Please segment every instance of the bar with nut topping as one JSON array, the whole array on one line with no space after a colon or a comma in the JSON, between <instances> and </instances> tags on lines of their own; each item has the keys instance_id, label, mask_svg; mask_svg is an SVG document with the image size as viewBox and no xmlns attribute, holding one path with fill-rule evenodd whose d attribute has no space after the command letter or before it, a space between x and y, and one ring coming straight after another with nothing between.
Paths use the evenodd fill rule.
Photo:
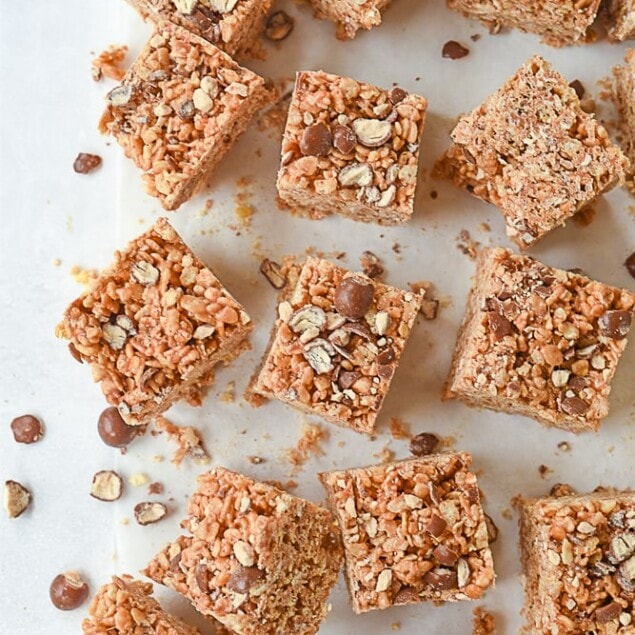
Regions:
<instances>
[{"instance_id":1,"label":"bar with nut topping","mask_svg":"<svg viewBox=\"0 0 635 635\"><path fill-rule=\"evenodd\" d=\"M619 183L623 183L628 161L619 148L610 141L606 129L597 122L594 115L585 113L575 92L564 77L539 56L533 56L501 88L470 113L460 118L451 135L453 144L436 165L435 174L448 178L474 195L498 207L504 217L508 236L522 249L529 248L552 230L565 224L568 219Z\"/></svg>"},{"instance_id":2,"label":"bar with nut topping","mask_svg":"<svg viewBox=\"0 0 635 635\"><path fill-rule=\"evenodd\" d=\"M336 23L336 32L337 38L342 40L354 38L358 30L363 29L368 30L381 24L382 18L382 11L388 8L391 0L370 0L363 2L356 0L309 0L315 12L315 17L326 19Z\"/></svg>"},{"instance_id":3,"label":"bar with nut topping","mask_svg":"<svg viewBox=\"0 0 635 635\"><path fill-rule=\"evenodd\" d=\"M194 255L166 219L160 218L149 230L131 242L125 250L116 252L114 263L100 275L93 285L70 305L56 331L56 336L69 340L72 355L91 367L94 380L100 383L107 401L118 408L127 425L143 425L182 398L199 404L201 390L212 382L214 365L231 361L248 346L247 337L253 326L247 313L222 285L216 276Z\"/></svg>"},{"instance_id":4,"label":"bar with nut topping","mask_svg":"<svg viewBox=\"0 0 635 635\"><path fill-rule=\"evenodd\" d=\"M329 505L337 515L343 539L345 555L345 572L353 609L356 613L431 600L436 601L474 600L480 598L494 581L495 577L485 518L481 505L476 475L469 471L471 456L466 453L445 453L369 467L328 472L318 475L328 495Z\"/></svg>"},{"instance_id":5,"label":"bar with nut topping","mask_svg":"<svg viewBox=\"0 0 635 635\"><path fill-rule=\"evenodd\" d=\"M469 297L465 316L458 335L451 370L444 391L444 398L460 398L469 405L532 417L543 424L575 432L598 429L601 420L608 415L611 381L626 345L635 303L635 295L628 291L608 286L578 274L549 267L531 258L498 248L482 250L477 263L476 277Z\"/></svg>"},{"instance_id":6,"label":"bar with nut topping","mask_svg":"<svg viewBox=\"0 0 635 635\"><path fill-rule=\"evenodd\" d=\"M635 38L635 2L632 0L607 0L605 4L608 36L613 40L622 41Z\"/></svg>"},{"instance_id":7,"label":"bar with nut topping","mask_svg":"<svg viewBox=\"0 0 635 635\"><path fill-rule=\"evenodd\" d=\"M419 145L424 126L427 104L424 98L397 87L386 90L351 79L319 72L298 72L283 138L281 163L277 183L280 199L295 212L317 219L335 212L356 220L391 225L408 221L413 214L419 155Z\"/></svg>"},{"instance_id":8,"label":"bar with nut topping","mask_svg":"<svg viewBox=\"0 0 635 635\"><path fill-rule=\"evenodd\" d=\"M631 635L635 627L635 496L631 491L622 493L604 489L587 495L518 499L516 503L519 513L521 555L524 574L526 631L534 634L561 633L593 633L597 635Z\"/></svg>"},{"instance_id":9,"label":"bar with nut topping","mask_svg":"<svg viewBox=\"0 0 635 635\"><path fill-rule=\"evenodd\" d=\"M386 285L359 273L349 272L325 260L309 258L301 270L297 283L280 304L271 342L252 388L259 395L278 399L311 414L316 414L331 422L360 432L371 433L399 362L421 304L421 296Z\"/></svg>"},{"instance_id":10,"label":"bar with nut topping","mask_svg":"<svg viewBox=\"0 0 635 635\"><path fill-rule=\"evenodd\" d=\"M147 193L158 198L165 210L175 210L194 194L235 141L244 131L255 112L269 100L269 94L262 78L239 65L215 46L179 27L164 23L154 32L121 84L108 93L106 109L98 126L102 133L114 136L127 155L142 171Z\"/></svg>"},{"instance_id":11,"label":"bar with nut topping","mask_svg":"<svg viewBox=\"0 0 635 635\"><path fill-rule=\"evenodd\" d=\"M336 581L344 557L335 519L328 510L291 495L269 484L261 483L224 468L216 468L198 478L198 488L189 501L187 519L181 524L192 535L182 536L162 549L143 572L150 578L171 588L190 600L201 614L213 617L237 635L310 635L317 632L327 612L327 598Z\"/></svg>"}]
</instances>

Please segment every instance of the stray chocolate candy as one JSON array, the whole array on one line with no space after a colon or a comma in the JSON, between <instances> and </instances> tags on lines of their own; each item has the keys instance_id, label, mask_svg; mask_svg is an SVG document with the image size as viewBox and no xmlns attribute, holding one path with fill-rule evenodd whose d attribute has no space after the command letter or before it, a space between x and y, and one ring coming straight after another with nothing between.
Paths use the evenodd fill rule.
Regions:
<instances>
[{"instance_id":1,"label":"stray chocolate candy","mask_svg":"<svg viewBox=\"0 0 635 635\"><path fill-rule=\"evenodd\" d=\"M442 52L442 57L445 58L454 60L464 58L469 54L469 50L458 42L450 40L443 45Z\"/></svg>"},{"instance_id":2,"label":"stray chocolate candy","mask_svg":"<svg viewBox=\"0 0 635 635\"><path fill-rule=\"evenodd\" d=\"M333 145L338 151L345 155L351 154L355 149L357 142L357 136L354 130L347 126L343 125L337 125L334 130L333 139Z\"/></svg>"},{"instance_id":3,"label":"stray chocolate candy","mask_svg":"<svg viewBox=\"0 0 635 635\"><path fill-rule=\"evenodd\" d=\"M390 102L394 105L401 102L409 94L405 90L398 86L394 86L389 93L389 98Z\"/></svg>"},{"instance_id":4,"label":"stray chocolate candy","mask_svg":"<svg viewBox=\"0 0 635 635\"><path fill-rule=\"evenodd\" d=\"M628 334L631 324L631 312L624 310L608 310L597 320L601 335L605 336L612 339L619 340L624 339Z\"/></svg>"},{"instance_id":5,"label":"stray chocolate candy","mask_svg":"<svg viewBox=\"0 0 635 635\"><path fill-rule=\"evenodd\" d=\"M111 447L121 448L125 447L144 430L138 427L127 425L124 421L116 407L108 407L100 415L98 421L98 432L100 437L105 444Z\"/></svg>"},{"instance_id":6,"label":"stray chocolate candy","mask_svg":"<svg viewBox=\"0 0 635 635\"><path fill-rule=\"evenodd\" d=\"M634 278L635 278L635 252L634 252L626 259L625 263L624 263L630 275Z\"/></svg>"},{"instance_id":7,"label":"stray chocolate candy","mask_svg":"<svg viewBox=\"0 0 635 635\"><path fill-rule=\"evenodd\" d=\"M267 20L264 33L267 38L272 41L281 41L287 38L294 29L294 19L284 11L280 10L281 11L276 11L269 16Z\"/></svg>"},{"instance_id":8,"label":"stray chocolate candy","mask_svg":"<svg viewBox=\"0 0 635 635\"><path fill-rule=\"evenodd\" d=\"M332 136L330 131L324 123L320 122L307 127L304 131L299 144L300 149L303 155L308 156L316 156L320 157L328 155L332 147Z\"/></svg>"},{"instance_id":9,"label":"stray chocolate candy","mask_svg":"<svg viewBox=\"0 0 635 635\"><path fill-rule=\"evenodd\" d=\"M28 444L36 442L43 436L43 429L41 421L33 415L27 414L13 419L10 425L16 442Z\"/></svg>"},{"instance_id":10,"label":"stray chocolate candy","mask_svg":"<svg viewBox=\"0 0 635 635\"><path fill-rule=\"evenodd\" d=\"M423 298L421 305L420 312L426 320L432 320L436 319L438 312L439 305L439 301L435 299L429 299Z\"/></svg>"},{"instance_id":11,"label":"stray chocolate candy","mask_svg":"<svg viewBox=\"0 0 635 635\"><path fill-rule=\"evenodd\" d=\"M340 315L350 319L360 319L364 316L372 303L374 294L374 289L371 283L359 278L353 277L346 277L338 285L335 291L334 298L334 304L335 308Z\"/></svg>"},{"instance_id":12,"label":"stray chocolate candy","mask_svg":"<svg viewBox=\"0 0 635 635\"><path fill-rule=\"evenodd\" d=\"M4 508L7 514L8 518L12 519L20 516L29 506L31 499L30 491L19 482L11 480L5 481L4 496Z\"/></svg>"},{"instance_id":13,"label":"stray chocolate candy","mask_svg":"<svg viewBox=\"0 0 635 635\"><path fill-rule=\"evenodd\" d=\"M260 271L275 289L281 289L286 285L287 279L283 274L279 264L265 257L260 266Z\"/></svg>"},{"instance_id":14,"label":"stray chocolate candy","mask_svg":"<svg viewBox=\"0 0 635 635\"><path fill-rule=\"evenodd\" d=\"M79 575L75 571L70 571L58 575L54 578L50 586L50 598L54 606L61 610L72 610L76 609L84 603L88 596L89 590L88 586Z\"/></svg>"},{"instance_id":15,"label":"stray chocolate candy","mask_svg":"<svg viewBox=\"0 0 635 635\"><path fill-rule=\"evenodd\" d=\"M134 513L136 521L143 526L156 523L163 519L167 514L167 508L165 504L157 502L141 502L134 507Z\"/></svg>"},{"instance_id":16,"label":"stray chocolate candy","mask_svg":"<svg viewBox=\"0 0 635 635\"><path fill-rule=\"evenodd\" d=\"M439 443L439 439L435 434L424 432L413 437L410 442L410 451L412 455L419 457L425 456L434 452Z\"/></svg>"},{"instance_id":17,"label":"stray chocolate candy","mask_svg":"<svg viewBox=\"0 0 635 635\"><path fill-rule=\"evenodd\" d=\"M110 470L104 470L96 473L93 477L90 495L98 500L106 502L112 502L118 500L121 496L123 492L123 480L117 472Z\"/></svg>"},{"instance_id":18,"label":"stray chocolate candy","mask_svg":"<svg viewBox=\"0 0 635 635\"><path fill-rule=\"evenodd\" d=\"M100 156L98 155L87 153L79 153L74 161L73 168L76 173L83 174L87 174L92 172L101 166L102 160Z\"/></svg>"}]
</instances>

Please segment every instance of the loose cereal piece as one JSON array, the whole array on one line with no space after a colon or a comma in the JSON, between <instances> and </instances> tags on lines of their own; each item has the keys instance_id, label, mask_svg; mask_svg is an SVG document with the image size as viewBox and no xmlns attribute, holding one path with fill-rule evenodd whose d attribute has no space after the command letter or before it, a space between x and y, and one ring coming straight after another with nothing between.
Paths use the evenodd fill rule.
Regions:
<instances>
[{"instance_id":1,"label":"loose cereal piece","mask_svg":"<svg viewBox=\"0 0 635 635\"><path fill-rule=\"evenodd\" d=\"M419 143L424 127L427 103L424 98L397 87L387 90L320 71L298 73L283 137L281 167L278 174L277 186L281 200L297 212L317 220L335 212L356 220L391 225L408 221L413 213L419 154Z\"/></svg>"},{"instance_id":2,"label":"loose cereal piece","mask_svg":"<svg viewBox=\"0 0 635 635\"><path fill-rule=\"evenodd\" d=\"M89 617L82 622L83 635L200 635L200 631L165 611L152 596L152 584L134 580L130 575L112 576L112 582L102 586L92 600L89 609Z\"/></svg>"},{"instance_id":3,"label":"loose cereal piece","mask_svg":"<svg viewBox=\"0 0 635 635\"><path fill-rule=\"evenodd\" d=\"M345 556L345 572L353 609L357 613L427 600L440 601L471 600L480 598L495 578L484 514L479 501L479 492L476 476L468 470L472 459L468 453L446 453L382 465L323 473L318 476L327 492L330 505L337 515L343 537Z\"/></svg>"},{"instance_id":4,"label":"loose cereal piece","mask_svg":"<svg viewBox=\"0 0 635 635\"><path fill-rule=\"evenodd\" d=\"M622 41L635 38L635 0L609 0L605 3L608 19L608 34L611 39Z\"/></svg>"},{"instance_id":5,"label":"loose cereal piece","mask_svg":"<svg viewBox=\"0 0 635 635\"><path fill-rule=\"evenodd\" d=\"M471 113L461 118L452 133L453 144L436 167L437 174L447 177L476 196L499 207L507 223L507 234L522 249L526 249L618 183L623 182L628 161L617 147L612 144L605 129L597 123L594 116L583 112L574 88L541 57L535 56L527 61L515 75L497 92Z\"/></svg>"},{"instance_id":6,"label":"loose cereal piece","mask_svg":"<svg viewBox=\"0 0 635 635\"><path fill-rule=\"evenodd\" d=\"M129 48L125 45L111 45L99 54L92 62L92 76L95 81L99 81L103 76L117 81L121 81L125 75L125 71L121 66Z\"/></svg>"},{"instance_id":7,"label":"loose cereal piece","mask_svg":"<svg viewBox=\"0 0 635 635\"><path fill-rule=\"evenodd\" d=\"M632 635L635 622L635 611L633 600L635 589L635 494L628 492L603 491L584 495L517 500L520 516L520 542L525 584L525 605L526 631L533 633L594 633L598 635Z\"/></svg>"},{"instance_id":8,"label":"loose cereal piece","mask_svg":"<svg viewBox=\"0 0 635 635\"><path fill-rule=\"evenodd\" d=\"M635 181L633 172L635 165L635 49L627 49L623 66L617 66L613 68L612 96L619 114L619 124L624 152L631 162L630 169L627 180L627 185L631 193L635 193Z\"/></svg>"},{"instance_id":9,"label":"loose cereal piece","mask_svg":"<svg viewBox=\"0 0 635 635\"><path fill-rule=\"evenodd\" d=\"M492 33L496 33L503 27L517 28L521 31L540 35L544 43L557 47L573 44L582 44L586 42L587 34L597 15L601 0L544 0L538 4L533 2L519 2L515 0L447 0L447 5L465 16L479 21L489 28Z\"/></svg>"},{"instance_id":10,"label":"loose cereal piece","mask_svg":"<svg viewBox=\"0 0 635 635\"><path fill-rule=\"evenodd\" d=\"M308 258L295 288L288 288L287 298L280 304L270 346L252 390L265 397L276 398L311 414L317 414L329 421L362 432L371 433L414 322L420 307L421 297L415 293L403 291L374 280L360 273L349 272L324 260Z\"/></svg>"},{"instance_id":11,"label":"loose cereal piece","mask_svg":"<svg viewBox=\"0 0 635 635\"><path fill-rule=\"evenodd\" d=\"M451 371L444 390L444 398L460 398L470 405L532 417L541 423L575 432L599 429L600 420L608 415L611 381L625 346L635 300L635 294L593 281L581 275L548 267L529 257L515 255L503 249L484 249L478 260L476 278L469 298L465 317L458 335Z\"/></svg>"},{"instance_id":12,"label":"loose cereal piece","mask_svg":"<svg viewBox=\"0 0 635 635\"><path fill-rule=\"evenodd\" d=\"M355 38L358 29L370 29L381 24L382 16L381 12L389 6L391 0L370 0L363 2L356 0L309 0L315 12L315 17L329 20L336 23L337 27L336 33L339 40Z\"/></svg>"},{"instance_id":13,"label":"loose cereal piece","mask_svg":"<svg viewBox=\"0 0 635 635\"><path fill-rule=\"evenodd\" d=\"M171 23L183 28L215 45L232 57L243 56L253 47L264 27L265 18L272 4L272 0L127 0L131 5L137 9L144 18L148 18L158 24Z\"/></svg>"},{"instance_id":14,"label":"loose cereal piece","mask_svg":"<svg viewBox=\"0 0 635 635\"><path fill-rule=\"evenodd\" d=\"M342 552L335 519L327 510L289 494L271 485L258 482L220 467L198 477L199 486L188 505L189 517L181 524L193 535L182 536L164 548L149 564L144 573L152 579L173 589L188 598L202 615L211 616L239 635L315 634L327 612L327 598L335 582L342 563Z\"/></svg>"},{"instance_id":15,"label":"loose cereal piece","mask_svg":"<svg viewBox=\"0 0 635 635\"><path fill-rule=\"evenodd\" d=\"M127 425L142 425L166 410L173 402L186 398L194 399L213 379L213 367L221 361L226 363L235 358L247 345L247 337L252 328L250 317L208 268L192 253L166 219L160 218L151 229L130 243L124 251L116 252L114 264L101 274L92 286L70 305L56 331L56 336L70 340L78 354L92 367L94 380L100 382L108 403L117 406Z\"/></svg>"},{"instance_id":16,"label":"loose cereal piece","mask_svg":"<svg viewBox=\"0 0 635 635\"><path fill-rule=\"evenodd\" d=\"M160 432L165 432L170 440L177 444L177 449L174 454L171 462L178 467L186 456L189 456L196 465L205 465L209 463L211 459L205 447L199 431L190 426L178 426L174 424L165 417L159 416L156 420L156 429Z\"/></svg>"},{"instance_id":17,"label":"loose cereal piece","mask_svg":"<svg viewBox=\"0 0 635 635\"><path fill-rule=\"evenodd\" d=\"M165 210L174 210L191 197L238 137L246 128L253 115L270 98L262 78L237 64L227 55L214 46L183 29L165 24L155 31L120 85L107 94L108 104L99 124L100 131L115 137L128 157L144 172L143 176L148 193L159 198Z\"/></svg>"}]
</instances>

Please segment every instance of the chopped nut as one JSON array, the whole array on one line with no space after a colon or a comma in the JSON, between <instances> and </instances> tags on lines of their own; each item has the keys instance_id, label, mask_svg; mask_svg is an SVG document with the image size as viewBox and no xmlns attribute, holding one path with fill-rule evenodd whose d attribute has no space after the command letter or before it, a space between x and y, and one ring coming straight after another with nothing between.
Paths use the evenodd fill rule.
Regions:
<instances>
[{"instance_id":1,"label":"chopped nut","mask_svg":"<svg viewBox=\"0 0 635 635\"><path fill-rule=\"evenodd\" d=\"M232 11L237 4L238 0L205 0L210 7L210 8L221 13L228 13Z\"/></svg>"},{"instance_id":2,"label":"chopped nut","mask_svg":"<svg viewBox=\"0 0 635 635\"><path fill-rule=\"evenodd\" d=\"M113 350L121 350L126 342L128 335L124 329L115 324L108 323L103 326L102 331L104 340L106 341Z\"/></svg>"},{"instance_id":3,"label":"chopped nut","mask_svg":"<svg viewBox=\"0 0 635 635\"><path fill-rule=\"evenodd\" d=\"M252 546L248 543L244 541L237 541L233 547L234 554L239 563L245 567L252 567L255 563L255 552Z\"/></svg>"},{"instance_id":4,"label":"chopped nut","mask_svg":"<svg viewBox=\"0 0 635 635\"><path fill-rule=\"evenodd\" d=\"M340 171L337 178L340 184L344 187L351 187L356 186L361 187L371 185L373 180L373 173L371 167L367 164L356 163L345 167Z\"/></svg>"},{"instance_id":5,"label":"chopped nut","mask_svg":"<svg viewBox=\"0 0 635 635\"><path fill-rule=\"evenodd\" d=\"M107 95L107 99L113 107L120 107L129 103L133 97L134 91L133 85L121 85L111 90Z\"/></svg>"},{"instance_id":6,"label":"chopped nut","mask_svg":"<svg viewBox=\"0 0 635 635\"><path fill-rule=\"evenodd\" d=\"M123 492L123 480L117 472L110 470L104 470L96 473L93 478L90 494L93 497L101 501L110 502L118 500L121 496Z\"/></svg>"},{"instance_id":7,"label":"chopped nut","mask_svg":"<svg viewBox=\"0 0 635 635\"><path fill-rule=\"evenodd\" d=\"M359 142L367 147L375 148L381 146L389 140L392 134L392 125L389 121L376 119L368 119L360 118L352 121L352 127L357 136Z\"/></svg>"},{"instance_id":8,"label":"chopped nut","mask_svg":"<svg viewBox=\"0 0 635 635\"><path fill-rule=\"evenodd\" d=\"M460 557L457 564L457 580L459 588L462 588L467 585L470 577L470 569L468 564L466 560Z\"/></svg>"},{"instance_id":9,"label":"chopped nut","mask_svg":"<svg viewBox=\"0 0 635 635\"><path fill-rule=\"evenodd\" d=\"M327 319L325 312L320 308L312 305L308 305L298 310L289 318L288 323L290 329L295 333L302 333L310 329L316 329L320 331L325 327Z\"/></svg>"},{"instance_id":10,"label":"chopped nut","mask_svg":"<svg viewBox=\"0 0 635 635\"><path fill-rule=\"evenodd\" d=\"M140 261L133 264L131 268L131 276L142 285L149 286L156 284L159 278L159 270L150 263L146 261Z\"/></svg>"},{"instance_id":11,"label":"chopped nut","mask_svg":"<svg viewBox=\"0 0 635 635\"><path fill-rule=\"evenodd\" d=\"M134 513L136 521L143 526L158 522L167 516L167 508L165 504L156 502L140 502L134 508Z\"/></svg>"},{"instance_id":12,"label":"chopped nut","mask_svg":"<svg viewBox=\"0 0 635 635\"><path fill-rule=\"evenodd\" d=\"M389 569L384 569L378 576L376 585L375 592L380 593L385 591L389 588L392 581L392 571Z\"/></svg>"},{"instance_id":13,"label":"chopped nut","mask_svg":"<svg viewBox=\"0 0 635 635\"><path fill-rule=\"evenodd\" d=\"M19 482L8 479L5 483L3 505L9 519L18 518L29 506L31 499L31 492Z\"/></svg>"}]
</instances>

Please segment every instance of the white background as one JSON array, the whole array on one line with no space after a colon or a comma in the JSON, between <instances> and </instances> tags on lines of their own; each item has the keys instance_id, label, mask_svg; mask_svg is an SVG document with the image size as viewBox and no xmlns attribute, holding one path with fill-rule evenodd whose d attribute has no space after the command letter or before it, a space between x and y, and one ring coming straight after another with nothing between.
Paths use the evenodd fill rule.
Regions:
<instances>
[{"instance_id":1,"label":"white background","mask_svg":"<svg viewBox=\"0 0 635 635\"><path fill-rule=\"evenodd\" d=\"M572 435L544 428L531 420L469 409L460 404L439 401L474 264L457 250L455 238L465 228L481 243L509 245L498 211L429 176L432 164L445 148L455 115L478 105L531 55L540 52L571 80L579 78L591 93L599 91L595 83L622 59L626 45L601 44L560 50L543 47L534 36L515 33L495 36L446 9L441 1L395 0L382 26L347 43L335 41L332 24L314 21L307 6L287 3L297 22L293 35L279 46L267 46L267 61L249 64L271 78L291 77L296 69L323 69L389 87L394 82L428 97L430 108L422 145L423 164L414 220L403 228L384 229L336 218L315 222L295 219L276 208L274 184L281 132L250 129L212 177L208 190L169 216L186 240L246 306L256 324L252 350L219 375L202 408L176 406L170 414L175 423L199 426L215 462L260 478L288 479L290 468L282 450L297 443L304 418L279 402L254 410L240 399L243 389L264 348L273 316L274 292L257 272L262 253L274 258L314 247L328 253L346 251L345 265L355 269L360 253L367 248L384 258L389 283L400 285L423 279L432 280L449 303L435 322L418 321L381 416L375 441L324 423L330 434L325 456L311 460L297 477L299 494L318 501L323 497L314 473L326 469L367 464L387 443L400 459L407 455L407 442L391 440L387 421L395 415L410 423L414 432L429 431L455 438L455 448L472 451L487 505L502 534L494 547L498 584L480 604L495 612L501 634L518 632L521 603L516 521L502 517L515 493L542 494L560 480L586 491L600 484L633 488L635 346L627 351L614 383L610 415L599 434ZM72 265L101 268L108 264L114 250L149 226L161 208L143 193L138 172L118 147L96 131L105 93L114 85L110 80L94 84L89 73L92 56L113 42L131 45L130 62L150 30L124 2L69 0L62 4L36 0L0 8L0 292L0 480L20 480L32 490L35 501L26 515L11 521L0 513L0 633L15 635L78 633L87 606L67 614L54 609L48 598L48 584L58 572L74 568L85 574L94 590L114 572L136 573L166 541L175 537L199 467L184 465L178 470L168 461L174 448L162 437L149 436L133 444L125 457L100 443L95 421L106 404L88 369L74 362L52 332L66 305L82 290L68 273ZM597 216L589 228L570 223L541 242L531 253L550 265L582 268L593 277L615 285L635 288L622 263L635 248L632 198L615 191L596 204ZM461 635L470 632L472 604L422 605L353 616L341 582L332 595L333 612L320 632L329 635L386 634L397 621L404 635L425 634ZM170 517L156 526L137 527L131 514L134 504L148 498L145 489L129 486L116 506L98 502L88 495L93 472L114 466L127 478L140 471L165 484ZM44 439L31 447L13 443L9 421L23 413L39 414L47 426ZM238 230L234 201L238 177L248 177L254 214L252 226ZM79 151L100 153L105 164L91 176L75 175L71 164ZM472 50L466 59L454 61L441 59L441 48L448 39L459 40ZM158 593L179 613L191 618L193 611L169 590ZM221 403L217 396L236 380L236 403ZM256 467L245 459L254 453L268 460ZM206 197L215 200L210 214L200 215ZM541 463L554 470L542 479L537 470ZM556 448L564 439L572 446L567 454ZM207 634L214 629L193 617ZM482 222L490 223L491 233L478 229ZM260 255L254 253L254 241L260 241Z\"/></svg>"}]
</instances>

